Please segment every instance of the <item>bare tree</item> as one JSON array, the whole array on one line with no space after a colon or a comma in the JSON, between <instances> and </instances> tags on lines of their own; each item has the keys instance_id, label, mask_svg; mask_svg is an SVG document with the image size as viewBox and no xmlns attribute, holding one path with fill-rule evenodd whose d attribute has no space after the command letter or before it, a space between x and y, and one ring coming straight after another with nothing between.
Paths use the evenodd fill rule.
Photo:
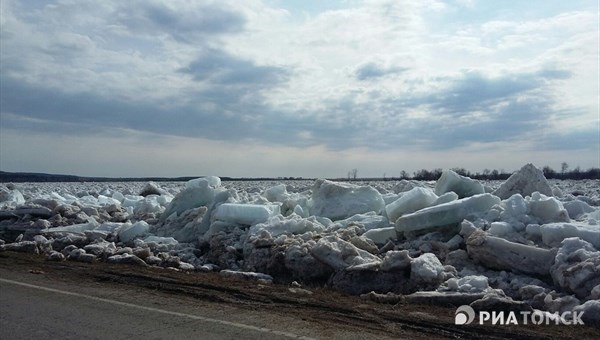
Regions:
<instances>
[{"instance_id":1,"label":"bare tree","mask_svg":"<svg viewBox=\"0 0 600 340\"><path fill-rule=\"evenodd\" d=\"M567 171L569 166L568 163L564 162L562 162L561 165L561 172L564 177L565 172Z\"/></svg>"},{"instance_id":2,"label":"bare tree","mask_svg":"<svg viewBox=\"0 0 600 340\"><path fill-rule=\"evenodd\" d=\"M355 167L354 169L350 170L348 174L348 178L350 179L350 178L355 180L357 179L357 175L358 171Z\"/></svg>"}]
</instances>

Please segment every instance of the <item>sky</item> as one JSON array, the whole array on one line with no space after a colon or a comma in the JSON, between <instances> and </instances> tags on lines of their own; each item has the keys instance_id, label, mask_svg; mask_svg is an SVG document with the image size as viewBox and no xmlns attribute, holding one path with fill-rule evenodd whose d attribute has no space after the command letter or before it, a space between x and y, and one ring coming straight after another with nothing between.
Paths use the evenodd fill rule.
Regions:
<instances>
[{"instance_id":1,"label":"sky","mask_svg":"<svg viewBox=\"0 0 600 340\"><path fill-rule=\"evenodd\" d=\"M600 10L598 1L382 0L310 1L302 0L191 1L177 0L90 0L26 1L4 0L0 1L0 170L117 177L218 175L236 177L345 177L349 170L357 168L359 177L398 176L402 170L413 172L420 169L449 168L516 170L527 163L559 169L562 162L583 168L600 167Z\"/></svg>"}]
</instances>

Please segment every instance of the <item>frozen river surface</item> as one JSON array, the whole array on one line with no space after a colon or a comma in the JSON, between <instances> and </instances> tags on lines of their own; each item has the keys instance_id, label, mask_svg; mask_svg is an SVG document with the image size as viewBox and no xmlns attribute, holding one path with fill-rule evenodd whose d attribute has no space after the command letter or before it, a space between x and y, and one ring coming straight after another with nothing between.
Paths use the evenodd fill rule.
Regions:
<instances>
[{"instance_id":1,"label":"frozen river surface","mask_svg":"<svg viewBox=\"0 0 600 340\"><path fill-rule=\"evenodd\" d=\"M339 182L325 180L239 181L223 182L217 177L206 177L185 182L33 183L4 184L0 189L0 249L36 253L56 261L127 263L140 266L162 266L184 271L219 271L224 275L256 280L289 283L295 281L300 286L324 285L351 294L401 294L404 298L465 304L481 310L504 308L537 310L548 315L570 316L574 312L583 313L585 322L600 322L600 184L598 180L566 181L547 181L540 170L527 164L506 181L480 182L446 170L436 182L399 181Z\"/></svg>"}]
</instances>

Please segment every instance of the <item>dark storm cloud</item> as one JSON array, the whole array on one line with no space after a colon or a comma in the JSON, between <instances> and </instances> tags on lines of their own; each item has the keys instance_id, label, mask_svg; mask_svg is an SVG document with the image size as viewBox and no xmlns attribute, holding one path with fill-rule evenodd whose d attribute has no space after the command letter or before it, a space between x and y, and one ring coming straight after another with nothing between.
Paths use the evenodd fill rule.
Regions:
<instances>
[{"instance_id":1,"label":"dark storm cloud","mask_svg":"<svg viewBox=\"0 0 600 340\"><path fill-rule=\"evenodd\" d=\"M261 91L283 84L289 78L289 71L277 67L257 65L253 62L213 49L204 54L179 72L191 75L196 81L205 80L208 86L198 89L190 88L179 98L170 98L167 103L118 99L93 92L66 93L59 89L30 84L6 75L2 73L2 93L1 97L2 111L14 115L10 123L24 129L31 122L29 129L40 129L48 131L49 126L58 133L85 133L91 131L101 131L101 128L124 128L170 135L210 138L220 140L239 140L245 138L260 138L265 127L263 120L278 116L265 102Z\"/></svg>"},{"instance_id":2,"label":"dark storm cloud","mask_svg":"<svg viewBox=\"0 0 600 340\"><path fill-rule=\"evenodd\" d=\"M132 30L133 32L150 34L167 33L178 41L189 43L202 36L226 33L234 33L242 31L246 23L246 19L241 13L222 5L206 4L190 7L180 7L176 9L162 3L139 1L133 6L129 2L118 9L116 15L118 22Z\"/></svg>"},{"instance_id":3,"label":"dark storm cloud","mask_svg":"<svg viewBox=\"0 0 600 340\"><path fill-rule=\"evenodd\" d=\"M467 112L480 110L487 111L492 106L503 101L514 99L517 95L526 93L530 91L543 88L546 81L561 79L571 76L568 72L554 69L549 69L531 73L511 74L498 77L489 77L479 72L472 71L463 73L460 77L454 79L450 79L450 86L444 90L422 98L416 98L423 104L428 104L431 108L439 113L454 116L460 116Z\"/></svg>"},{"instance_id":4,"label":"dark storm cloud","mask_svg":"<svg viewBox=\"0 0 600 340\"><path fill-rule=\"evenodd\" d=\"M551 109L551 102L532 98L521 100L509 99L506 105L496 108L488 108L485 117L469 119L450 123L446 120L433 121L429 128L431 135L431 146L437 149L445 149L465 145L472 142L484 143L522 139L530 139L534 136L542 133L548 126L548 114Z\"/></svg>"},{"instance_id":5,"label":"dark storm cloud","mask_svg":"<svg viewBox=\"0 0 600 340\"><path fill-rule=\"evenodd\" d=\"M500 77L490 77L478 72L465 72L457 77L441 79L448 85L444 88L424 96L409 94L398 97L382 97L367 103L357 101L350 95L339 100L330 102L325 112L315 116L315 126L309 129L322 141L334 149L344 149L350 147L366 146L378 149L390 149L416 144L427 149L448 149L462 146L475 142L486 143L504 141L533 139L533 135L542 135L549 126L551 119L560 113L555 109L556 99L548 84L553 81L569 78L571 73L557 69L543 69L536 72L508 74ZM409 116L411 111L422 111L428 113L423 117L417 118ZM539 143L548 142L540 138Z\"/></svg>"},{"instance_id":6,"label":"dark storm cloud","mask_svg":"<svg viewBox=\"0 0 600 340\"><path fill-rule=\"evenodd\" d=\"M586 129L575 131L567 131L563 134L556 133L545 135L539 144L540 148L544 150L577 150L586 149L597 150L600 146L600 125L596 122Z\"/></svg>"},{"instance_id":7,"label":"dark storm cloud","mask_svg":"<svg viewBox=\"0 0 600 340\"><path fill-rule=\"evenodd\" d=\"M398 144L418 140L423 141L425 146L432 149L443 149L457 147L473 142L494 142L528 138L527 135L543 132L556 112L554 108L556 100L551 89L547 86L549 82L569 78L571 73L556 69L544 69L533 73L510 74L499 77L490 77L478 72L465 72L458 77L440 79L450 85L445 88L425 96L410 96L384 99L379 111L386 112L387 116L400 122L396 130ZM405 114L409 110L422 110L430 114L425 119L414 119L409 124Z\"/></svg>"},{"instance_id":8,"label":"dark storm cloud","mask_svg":"<svg viewBox=\"0 0 600 340\"><path fill-rule=\"evenodd\" d=\"M219 85L232 85L267 87L275 86L288 80L290 73L287 69L271 66L262 66L256 65L253 61L240 58L231 55L223 51L214 49L208 49L186 67L180 69L179 72L191 75L194 80L199 81L209 81L214 84Z\"/></svg>"},{"instance_id":9,"label":"dark storm cloud","mask_svg":"<svg viewBox=\"0 0 600 340\"><path fill-rule=\"evenodd\" d=\"M168 108L149 103L139 102L131 102L105 97L96 93L85 92L81 93L63 93L58 90L29 85L3 76L3 90L1 101L3 111L25 119L34 119L34 125L40 127L44 124L52 124L57 133L86 133L92 131L100 131L104 128L125 128L174 135L216 137L216 130L235 124L234 120L227 118L219 112L204 112L196 108L183 105L174 105Z\"/></svg>"},{"instance_id":10,"label":"dark storm cloud","mask_svg":"<svg viewBox=\"0 0 600 340\"><path fill-rule=\"evenodd\" d=\"M400 67L387 67L379 65L375 63L371 62L362 65L357 68L354 73L356 79L361 80L371 80L389 75L398 74L404 72L409 69Z\"/></svg>"},{"instance_id":11,"label":"dark storm cloud","mask_svg":"<svg viewBox=\"0 0 600 340\"><path fill-rule=\"evenodd\" d=\"M536 140L540 143L547 143L543 133L549 128L550 120L559 113L555 110L556 99L547 85L550 81L563 79L570 76L568 72L552 69L537 72L507 75L500 77L489 77L480 73L466 72L456 77L443 79L449 86L424 96L409 94L399 97L379 97L367 102L357 100L357 94L350 94L338 100L326 100L326 109L315 112L303 110L281 114L262 120L258 131L262 131L261 139L299 146L323 144L337 151L354 147L367 147L375 149L395 149L417 145L425 149L441 150L464 146L472 142L485 143L521 140ZM300 131L311 131L311 138L307 140L293 137ZM415 118L409 114L416 110L428 113L423 117Z\"/></svg>"}]
</instances>

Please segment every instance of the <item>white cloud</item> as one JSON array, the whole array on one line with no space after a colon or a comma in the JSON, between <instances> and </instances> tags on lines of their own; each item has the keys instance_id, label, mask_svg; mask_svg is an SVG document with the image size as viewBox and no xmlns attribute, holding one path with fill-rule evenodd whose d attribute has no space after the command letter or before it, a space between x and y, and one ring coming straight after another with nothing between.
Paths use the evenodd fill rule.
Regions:
<instances>
[{"instance_id":1,"label":"white cloud","mask_svg":"<svg viewBox=\"0 0 600 340\"><path fill-rule=\"evenodd\" d=\"M502 16L494 17L493 5L475 1L354 1L305 10L277 8L278 3L257 0L192 2L182 1L60 1L41 4L2 0L2 27L1 76L7 87L3 92L3 129L19 127L38 131L51 126L64 133L78 126L90 130L124 127L143 133L156 133L180 138L192 138L234 148L242 139L260 145L269 165L277 168L280 158L273 155L284 149L298 159L301 149L321 159L335 159L346 167L355 167L344 160L374 160L385 155L373 150L384 149L389 153L395 146L419 151L431 157L433 147L464 151L479 143L496 146L496 155L504 154L503 146L519 143L541 147L556 134L565 144L573 140L571 132L589 135L589 127L598 121L598 13L578 4L566 10L562 7L531 17L503 6ZM538 125L544 138L535 138L523 132ZM501 133L511 123L512 133ZM477 21L468 17L482 14ZM425 156L414 159L427 163Z\"/></svg>"}]
</instances>

